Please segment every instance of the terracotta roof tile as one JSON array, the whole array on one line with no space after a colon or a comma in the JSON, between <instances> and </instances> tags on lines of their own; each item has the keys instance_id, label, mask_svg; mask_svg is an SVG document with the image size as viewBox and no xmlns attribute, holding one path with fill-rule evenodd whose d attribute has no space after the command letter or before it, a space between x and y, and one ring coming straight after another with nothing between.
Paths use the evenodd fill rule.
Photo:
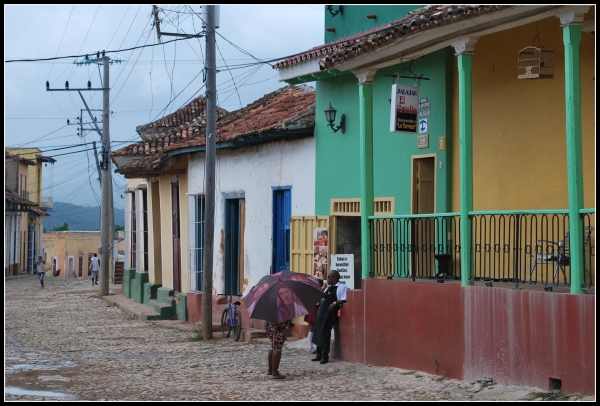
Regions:
<instances>
[{"instance_id":1,"label":"terracotta roof tile","mask_svg":"<svg viewBox=\"0 0 600 406\"><path fill-rule=\"evenodd\" d=\"M308 59L319 58L320 70L334 69L336 65L371 52L374 52L382 46L405 41L407 36L422 31L433 29L441 25L451 24L459 19L464 20L483 13L491 12L504 8L515 7L510 5L429 5L409 12L405 17L387 24L365 31L313 48L306 52L293 56L275 64L272 68L277 69L296 64Z\"/></svg>"},{"instance_id":2,"label":"terracotta roof tile","mask_svg":"<svg viewBox=\"0 0 600 406\"><path fill-rule=\"evenodd\" d=\"M38 207L30 207L29 210L39 215L40 216L49 216L49 213L48 213L44 210Z\"/></svg>"},{"instance_id":3,"label":"terracotta roof tile","mask_svg":"<svg viewBox=\"0 0 600 406\"><path fill-rule=\"evenodd\" d=\"M285 86L240 109L230 113L218 108L216 143L225 143L239 138L265 134L276 131L285 131L290 128L304 128L311 133L314 127L315 115L315 90L306 86ZM115 171L123 174L140 173L144 171L156 171L170 158L165 152L192 146L200 146L205 144L205 119L204 114L198 119L192 121L185 125L175 125L189 113L189 105L183 108L186 112L178 115L179 111L147 125L137 127L143 140L112 152L110 156L140 157L134 161L121 166ZM205 106L203 98L198 98L193 102L198 102L193 109L194 113Z\"/></svg>"},{"instance_id":4,"label":"terracotta roof tile","mask_svg":"<svg viewBox=\"0 0 600 406\"><path fill-rule=\"evenodd\" d=\"M25 206L39 206L38 204L34 202L27 199L22 198L7 191L5 191L5 200L6 200L13 203Z\"/></svg>"}]
</instances>

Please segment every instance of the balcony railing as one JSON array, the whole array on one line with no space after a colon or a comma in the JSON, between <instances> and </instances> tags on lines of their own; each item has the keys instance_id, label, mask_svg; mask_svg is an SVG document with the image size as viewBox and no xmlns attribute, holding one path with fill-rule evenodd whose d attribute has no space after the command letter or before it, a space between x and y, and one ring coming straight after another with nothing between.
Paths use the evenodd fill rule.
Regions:
<instances>
[{"instance_id":1,"label":"balcony railing","mask_svg":"<svg viewBox=\"0 0 600 406\"><path fill-rule=\"evenodd\" d=\"M461 279L461 255L466 251L472 256L472 265L467 279L474 282L484 282L490 286L496 283L518 285L538 285L550 290L554 287L569 287L571 282L569 220L568 211L558 212L474 212L469 217L469 230L471 238L471 247L465 251L461 246L460 217L458 213L379 217L369 218L371 258L371 277L429 279L441 281ZM595 237L594 233L595 213L592 209L580 213L584 259L583 288L590 288L595 285Z\"/></svg>"}]
</instances>

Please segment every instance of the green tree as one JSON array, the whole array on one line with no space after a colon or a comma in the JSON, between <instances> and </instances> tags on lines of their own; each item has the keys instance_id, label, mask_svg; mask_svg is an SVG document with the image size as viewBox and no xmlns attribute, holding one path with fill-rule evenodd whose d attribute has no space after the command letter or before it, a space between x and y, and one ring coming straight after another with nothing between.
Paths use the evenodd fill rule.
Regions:
<instances>
[{"instance_id":1,"label":"green tree","mask_svg":"<svg viewBox=\"0 0 600 406\"><path fill-rule=\"evenodd\" d=\"M115 231L124 231L124 226L119 225L115 224Z\"/></svg>"},{"instance_id":2,"label":"green tree","mask_svg":"<svg viewBox=\"0 0 600 406\"><path fill-rule=\"evenodd\" d=\"M52 231L67 231L69 230L67 221L66 223L65 221L64 224L62 226L58 226L51 229L49 230Z\"/></svg>"}]
</instances>

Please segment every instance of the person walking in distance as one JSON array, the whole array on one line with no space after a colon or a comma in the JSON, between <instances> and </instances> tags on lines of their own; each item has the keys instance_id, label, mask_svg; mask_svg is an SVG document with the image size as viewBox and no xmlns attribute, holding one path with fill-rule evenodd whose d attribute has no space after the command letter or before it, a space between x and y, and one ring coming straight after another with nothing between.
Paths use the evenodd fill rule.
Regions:
<instances>
[{"instance_id":1,"label":"person walking in distance","mask_svg":"<svg viewBox=\"0 0 600 406\"><path fill-rule=\"evenodd\" d=\"M346 295L348 288L345 284L338 283L340 276L338 271L333 270L328 272L327 277L328 288L324 291L324 296L318 309L314 329L313 341L316 346L316 357L310 361L320 361L320 364L328 364L329 358L331 331L334 325L338 320L338 312L342 304L346 302Z\"/></svg>"},{"instance_id":2,"label":"person walking in distance","mask_svg":"<svg viewBox=\"0 0 600 406\"><path fill-rule=\"evenodd\" d=\"M38 275L41 285L41 289L44 289L44 282L45 270L43 267L45 263L45 260L43 260L42 256L38 256L38 259L35 263L37 270Z\"/></svg>"},{"instance_id":3,"label":"person walking in distance","mask_svg":"<svg viewBox=\"0 0 600 406\"><path fill-rule=\"evenodd\" d=\"M97 258L97 254L95 252L93 256L90 260L90 263L89 270L91 270L92 281L92 285L98 285L98 280L99 262L99 258Z\"/></svg>"}]
</instances>

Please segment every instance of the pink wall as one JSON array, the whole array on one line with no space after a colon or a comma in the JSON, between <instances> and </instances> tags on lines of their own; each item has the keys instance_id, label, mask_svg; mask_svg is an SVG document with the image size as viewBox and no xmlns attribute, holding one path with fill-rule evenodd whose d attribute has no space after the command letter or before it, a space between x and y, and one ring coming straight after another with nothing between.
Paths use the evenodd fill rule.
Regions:
<instances>
[{"instance_id":1,"label":"pink wall","mask_svg":"<svg viewBox=\"0 0 600 406\"><path fill-rule=\"evenodd\" d=\"M576 295L550 292L478 287L464 288L466 303L465 319L472 322L466 326L466 344L465 379L476 379L484 376L492 377L501 383L532 386L548 390L550 378L561 379L563 393L578 392L595 394L595 295Z\"/></svg>"},{"instance_id":2,"label":"pink wall","mask_svg":"<svg viewBox=\"0 0 600 406\"><path fill-rule=\"evenodd\" d=\"M493 377L498 383L537 387L544 390L549 389L549 378L560 379L563 392L583 392L595 395L595 295L575 295L549 292L480 287L463 287L457 282L443 284L400 280L366 279L363 283L363 289L350 291L340 319L340 328L331 356L345 361L380 366L389 366L441 375L451 378L471 380Z\"/></svg>"}]
</instances>

